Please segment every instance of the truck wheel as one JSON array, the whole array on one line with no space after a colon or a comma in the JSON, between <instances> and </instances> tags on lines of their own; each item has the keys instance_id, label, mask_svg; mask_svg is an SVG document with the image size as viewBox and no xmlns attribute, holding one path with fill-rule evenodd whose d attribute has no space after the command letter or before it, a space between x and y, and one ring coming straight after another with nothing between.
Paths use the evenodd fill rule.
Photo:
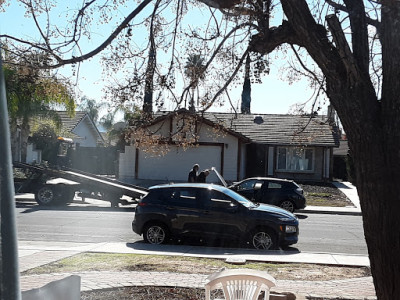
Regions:
<instances>
[{"instance_id":1,"label":"truck wheel","mask_svg":"<svg viewBox=\"0 0 400 300\"><path fill-rule=\"evenodd\" d=\"M54 203L55 201L55 192L52 187L46 186L44 186L38 190L35 195L35 199L39 205L49 205Z\"/></svg>"}]
</instances>

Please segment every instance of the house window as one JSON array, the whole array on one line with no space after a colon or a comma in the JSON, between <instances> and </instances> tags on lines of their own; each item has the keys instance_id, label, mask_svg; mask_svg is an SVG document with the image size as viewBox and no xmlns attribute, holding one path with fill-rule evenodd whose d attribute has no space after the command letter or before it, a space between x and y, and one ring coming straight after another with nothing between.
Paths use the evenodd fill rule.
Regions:
<instances>
[{"instance_id":1,"label":"house window","mask_svg":"<svg viewBox=\"0 0 400 300\"><path fill-rule=\"evenodd\" d=\"M286 147L279 147L278 150L277 165L277 169L281 171L313 171L314 167L314 149L310 148Z\"/></svg>"}]
</instances>

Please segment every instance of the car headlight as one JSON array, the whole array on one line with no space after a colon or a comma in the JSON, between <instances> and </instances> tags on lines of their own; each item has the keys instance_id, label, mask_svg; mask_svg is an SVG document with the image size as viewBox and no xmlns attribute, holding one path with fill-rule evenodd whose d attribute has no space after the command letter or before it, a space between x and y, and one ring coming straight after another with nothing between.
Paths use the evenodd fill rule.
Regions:
<instances>
[{"instance_id":1,"label":"car headlight","mask_svg":"<svg viewBox=\"0 0 400 300\"><path fill-rule=\"evenodd\" d=\"M285 232L288 233L296 233L297 231L297 230L296 226L286 225L285 228Z\"/></svg>"}]
</instances>

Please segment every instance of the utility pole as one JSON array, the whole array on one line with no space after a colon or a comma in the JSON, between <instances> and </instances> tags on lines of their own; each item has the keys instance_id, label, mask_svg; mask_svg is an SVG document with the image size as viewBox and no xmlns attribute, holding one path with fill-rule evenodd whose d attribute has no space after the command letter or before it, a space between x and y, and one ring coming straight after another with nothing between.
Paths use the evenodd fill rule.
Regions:
<instances>
[{"instance_id":1,"label":"utility pole","mask_svg":"<svg viewBox=\"0 0 400 300\"><path fill-rule=\"evenodd\" d=\"M13 181L9 126L5 84L3 69L1 51L0 54L0 228L0 246L1 250L0 255L0 266L1 270L0 275L0 300L21 300L21 294L19 280L18 253L16 224L15 219L15 198Z\"/></svg>"}]
</instances>

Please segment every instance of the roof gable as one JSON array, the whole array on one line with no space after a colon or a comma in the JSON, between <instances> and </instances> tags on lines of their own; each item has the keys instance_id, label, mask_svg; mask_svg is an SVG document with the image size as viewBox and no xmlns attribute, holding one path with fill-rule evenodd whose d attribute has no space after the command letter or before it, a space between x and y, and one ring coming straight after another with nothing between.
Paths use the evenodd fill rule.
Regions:
<instances>
[{"instance_id":1,"label":"roof gable","mask_svg":"<svg viewBox=\"0 0 400 300\"><path fill-rule=\"evenodd\" d=\"M212 127L219 127L217 128L225 131L229 134L235 136L235 137L248 142L248 138L240 133L228 127L222 126L218 122L214 122L207 118L206 118L204 114L194 113L189 111L185 109L178 109L180 110L169 112L159 112L155 113L155 119L151 122L150 126L161 122L169 118L174 118L175 116L184 115L195 116L198 122L202 122Z\"/></svg>"},{"instance_id":2,"label":"roof gable","mask_svg":"<svg viewBox=\"0 0 400 300\"><path fill-rule=\"evenodd\" d=\"M105 143L103 137L100 132L99 132L97 127L93 121L90 117L87 112L79 111L75 111L75 115L71 118L67 111L57 111L57 113L60 117L62 125L63 128L69 132L73 133L74 129L80 124L81 124L85 123L94 133L97 137L97 140L103 142L101 143Z\"/></svg>"},{"instance_id":3,"label":"roof gable","mask_svg":"<svg viewBox=\"0 0 400 300\"><path fill-rule=\"evenodd\" d=\"M57 111L57 113L60 117L62 125L62 127L66 130L70 132L80 123L87 114L86 112L78 111L76 111L74 116L72 118L67 111Z\"/></svg>"}]
</instances>

